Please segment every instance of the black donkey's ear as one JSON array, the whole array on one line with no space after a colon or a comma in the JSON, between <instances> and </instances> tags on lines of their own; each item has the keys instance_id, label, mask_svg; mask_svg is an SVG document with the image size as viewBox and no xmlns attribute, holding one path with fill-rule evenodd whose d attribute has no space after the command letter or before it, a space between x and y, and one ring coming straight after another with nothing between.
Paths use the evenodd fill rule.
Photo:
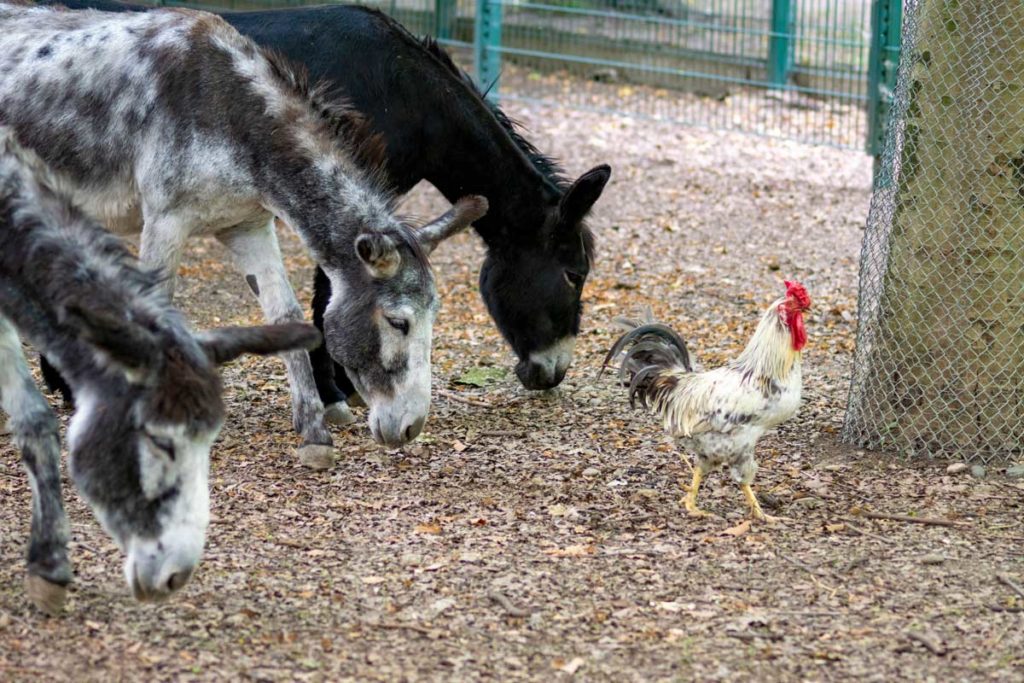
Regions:
<instances>
[{"instance_id":1,"label":"black donkey's ear","mask_svg":"<svg viewBox=\"0 0 1024 683\"><path fill-rule=\"evenodd\" d=\"M562 198L560 204L560 212L561 220L564 224L575 225L582 221L601 195L611 175L610 166L602 164L586 172L575 181Z\"/></svg>"}]
</instances>

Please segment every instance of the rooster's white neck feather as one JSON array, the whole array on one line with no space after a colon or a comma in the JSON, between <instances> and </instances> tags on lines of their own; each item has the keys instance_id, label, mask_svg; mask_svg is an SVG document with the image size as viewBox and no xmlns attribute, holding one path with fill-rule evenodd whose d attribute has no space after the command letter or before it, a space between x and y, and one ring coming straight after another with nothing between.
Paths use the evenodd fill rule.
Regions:
<instances>
[{"instance_id":1,"label":"rooster's white neck feather","mask_svg":"<svg viewBox=\"0 0 1024 683\"><path fill-rule=\"evenodd\" d=\"M755 376L763 377L775 380L785 380L800 360L801 352L792 349L791 332L779 315L779 308L786 300L780 299L772 303L762 317L752 337L741 354L728 365L733 368L742 372L750 372Z\"/></svg>"}]
</instances>

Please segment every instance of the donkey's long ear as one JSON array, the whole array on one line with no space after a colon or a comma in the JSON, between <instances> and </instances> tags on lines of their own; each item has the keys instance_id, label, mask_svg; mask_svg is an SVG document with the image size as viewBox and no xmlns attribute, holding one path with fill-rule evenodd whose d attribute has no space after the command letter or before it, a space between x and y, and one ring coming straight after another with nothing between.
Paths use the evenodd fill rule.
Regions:
<instances>
[{"instance_id":1,"label":"donkey's long ear","mask_svg":"<svg viewBox=\"0 0 1024 683\"><path fill-rule=\"evenodd\" d=\"M161 349L159 340L155 334L141 324L129 320L118 312L97 307L88 307L77 304L69 304L62 309L61 322L73 327L85 341L110 358L112 362L133 373L155 371L161 361Z\"/></svg>"},{"instance_id":2,"label":"donkey's long ear","mask_svg":"<svg viewBox=\"0 0 1024 683\"><path fill-rule=\"evenodd\" d=\"M370 232L359 235L354 243L357 254L366 267L372 277L382 279L393 277L397 272L401 261L401 256L395 243L389 236L374 232Z\"/></svg>"},{"instance_id":3,"label":"donkey's long ear","mask_svg":"<svg viewBox=\"0 0 1024 683\"><path fill-rule=\"evenodd\" d=\"M287 324L246 327L226 327L202 332L197 335L197 340L213 363L218 365L226 363L246 353L264 355L294 350L311 350L321 343L321 335L314 326L303 323L285 323Z\"/></svg>"},{"instance_id":4,"label":"donkey's long ear","mask_svg":"<svg viewBox=\"0 0 1024 683\"><path fill-rule=\"evenodd\" d=\"M467 228L475 221L481 218L487 213L489 205L485 197L477 195L469 195L459 199L451 209L437 219L419 229L416 233L418 239L424 251L429 255L442 241Z\"/></svg>"},{"instance_id":5,"label":"donkey's long ear","mask_svg":"<svg viewBox=\"0 0 1024 683\"><path fill-rule=\"evenodd\" d=\"M602 193L611 175L610 165L602 164L586 172L576 180L561 199L559 208L562 225L576 226L585 217Z\"/></svg>"}]
</instances>

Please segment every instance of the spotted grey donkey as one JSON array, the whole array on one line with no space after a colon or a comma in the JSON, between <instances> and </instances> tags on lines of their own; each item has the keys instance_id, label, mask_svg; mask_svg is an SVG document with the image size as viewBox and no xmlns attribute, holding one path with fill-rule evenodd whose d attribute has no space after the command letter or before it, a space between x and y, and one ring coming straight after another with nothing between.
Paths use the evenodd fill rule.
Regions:
<instances>
[{"instance_id":1,"label":"spotted grey donkey","mask_svg":"<svg viewBox=\"0 0 1024 683\"><path fill-rule=\"evenodd\" d=\"M316 346L321 336L312 326L299 323L249 328L226 328L194 335L163 293L157 273L139 268L121 242L81 214L53 190L52 181L39 157L17 145L10 130L0 125L0 309L0 402L30 478L33 499L27 585L30 598L45 612L59 611L71 574L66 549L68 535L60 482L58 421L32 381L18 334L49 356L75 389L79 401L68 430L70 476L102 525L126 554L125 577L137 600L153 600L166 597L186 584L201 556L209 515L208 473L210 449L225 417L216 365L248 352L265 354Z\"/></svg>"},{"instance_id":2,"label":"spotted grey donkey","mask_svg":"<svg viewBox=\"0 0 1024 683\"><path fill-rule=\"evenodd\" d=\"M380 145L358 114L306 81L302 72L243 37L214 14L176 9L120 14L0 4L0 118L51 167L60 187L85 211L119 234L141 232L141 260L164 268L171 288L186 238L213 234L228 248L271 322L301 319L302 314L284 270L273 224L274 214L297 231L331 281L332 296L325 315L325 342L369 405L370 428L376 440L393 446L407 442L421 432L430 404L430 347L438 294L426 256L442 241L486 213L486 201L479 197L463 198L446 215L415 231L395 217L382 177L365 171L380 160ZM299 457L310 466L330 466L335 454L306 352L286 355L295 428L304 438Z\"/></svg>"}]
</instances>

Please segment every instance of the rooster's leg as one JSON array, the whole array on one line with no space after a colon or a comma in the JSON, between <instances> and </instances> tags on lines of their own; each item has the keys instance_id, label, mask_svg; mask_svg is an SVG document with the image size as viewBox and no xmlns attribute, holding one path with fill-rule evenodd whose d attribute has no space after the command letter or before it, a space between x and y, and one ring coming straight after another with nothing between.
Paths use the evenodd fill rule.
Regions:
<instances>
[{"instance_id":1,"label":"rooster's leg","mask_svg":"<svg viewBox=\"0 0 1024 683\"><path fill-rule=\"evenodd\" d=\"M762 509L754 493L750 484L741 484L741 488L750 507L751 516L756 520L770 523L779 521L779 519L765 514Z\"/></svg>"},{"instance_id":2,"label":"rooster's leg","mask_svg":"<svg viewBox=\"0 0 1024 683\"><path fill-rule=\"evenodd\" d=\"M697 495L703 475L700 465L693 469L693 477L691 486L683 501L685 507L690 516L707 516L711 514L697 507Z\"/></svg>"}]
</instances>

